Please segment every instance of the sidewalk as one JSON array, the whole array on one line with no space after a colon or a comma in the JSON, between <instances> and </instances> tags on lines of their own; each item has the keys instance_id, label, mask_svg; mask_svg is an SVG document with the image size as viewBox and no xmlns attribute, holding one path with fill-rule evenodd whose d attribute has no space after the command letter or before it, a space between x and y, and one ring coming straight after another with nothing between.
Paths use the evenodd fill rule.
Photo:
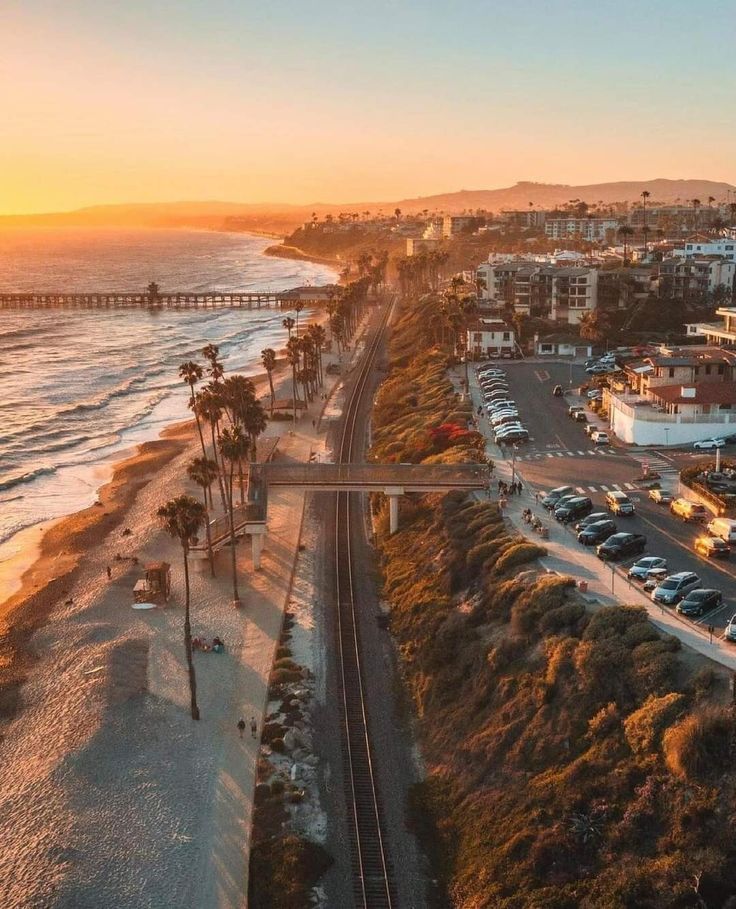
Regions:
<instances>
[{"instance_id":1,"label":"sidewalk","mask_svg":"<svg viewBox=\"0 0 736 909\"><path fill-rule=\"evenodd\" d=\"M602 561L578 544L573 531L555 521L543 507L535 502L536 488L525 480L518 461L515 466L515 476L523 482L523 494L507 497L508 504L504 514L517 531L529 540L544 546L549 554L539 561L547 571L566 575L587 583L587 592L580 594L593 612L602 606L627 604L640 605L647 609L650 620L655 627L678 638L686 646L732 670L736 670L736 646L715 636L711 644L707 628L680 617L674 609L654 604L642 589L628 580L625 569ZM512 462L508 455L491 441L489 422L482 415L478 420L480 430L486 438L486 452L495 462L494 480L511 481ZM545 541L522 519L523 508L530 508L549 531L549 538ZM470 373L470 391L475 413L481 401L480 392L475 375ZM459 390L462 377L451 375L452 382Z\"/></svg>"},{"instance_id":2,"label":"sidewalk","mask_svg":"<svg viewBox=\"0 0 736 909\"><path fill-rule=\"evenodd\" d=\"M258 724L258 738L253 738L248 731L243 739L225 729L223 736L223 751L214 788L214 808L201 835L210 845L196 883L192 905L206 909L239 909L247 904L249 859L254 796L260 741L267 701L268 682L294 577L307 495L302 490L276 489L269 493L268 528L259 572L252 569L249 545L238 548L239 576L245 624L244 637L231 683L216 690L214 696L226 701L222 713L233 725L241 715L248 723L254 715ZM329 414L338 412L332 402L365 348L363 340L370 317L370 312L357 331L349 353L342 356L343 374L325 377L324 399L317 398L295 423L271 423L268 432L279 435L278 458L307 462L314 450L324 451L323 415L329 406ZM324 363L337 361L337 355L331 355ZM226 550L221 559L224 574Z\"/></svg>"}]
</instances>

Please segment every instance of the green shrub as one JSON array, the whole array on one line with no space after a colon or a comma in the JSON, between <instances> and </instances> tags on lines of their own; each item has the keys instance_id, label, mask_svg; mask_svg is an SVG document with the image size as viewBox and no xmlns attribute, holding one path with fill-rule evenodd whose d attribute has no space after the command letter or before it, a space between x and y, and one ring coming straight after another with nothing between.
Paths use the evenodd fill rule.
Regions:
<instances>
[{"instance_id":1,"label":"green shrub","mask_svg":"<svg viewBox=\"0 0 736 909\"><path fill-rule=\"evenodd\" d=\"M285 750L285 745L283 737L276 737L271 740L270 746L273 752L283 753Z\"/></svg>"},{"instance_id":2,"label":"green shrub","mask_svg":"<svg viewBox=\"0 0 736 909\"><path fill-rule=\"evenodd\" d=\"M544 634L553 634L573 627L582 619L585 614L585 608L583 604L579 602L569 602L546 613L541 618L539 624L540 631Z\"/></svg>"},{"instance_id":3,"label":"green shrub","mask_svg":"<svg viewBox=\"0 0 736 909\"><path fill-rule=\"evenodd\" d=\"M273 671L271 675L271 684L276 686L299 681L302 679L302 674L300 670L295 670L283 668L280 668Z\"/></svg>"},{"instance_id":4,"label":"green shrub","mask_svg":"<svg viewBox=\"0 0 736 909\"><path fill-rule=\"evenodd\" d=\"M526 563L531 562L547 554L547 550L543 547L533 543L521 542L509 548L497 561L495 567L496 572L501 574Z\"/></svg>"}]
</instances>

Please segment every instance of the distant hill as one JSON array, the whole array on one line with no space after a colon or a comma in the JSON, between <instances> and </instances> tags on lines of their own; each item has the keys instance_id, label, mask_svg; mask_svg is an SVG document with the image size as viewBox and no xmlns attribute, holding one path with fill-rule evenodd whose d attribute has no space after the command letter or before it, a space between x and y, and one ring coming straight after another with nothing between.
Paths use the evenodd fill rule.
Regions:
<instances>
[{"instance_id":1,"label":"distant hill","mask_svg":"<svg viewBox=\"0 0 736 909\"><path fill-rule=\"evenodd\" d=\"M729 191L736 192L736 187L728 183L703 180L677 180L655 179L648 181L625 181L584 185L547 184L523 181L507 188L491 190L468 190L403 200L395 204L404 211L431 210L456 211L481 208L496 212L508 208L527 208L531 202L537 207L553 207L574 199L592 203L601 202L606 203L640 201L642 192L646 190L651 193L650 204L655 202L672 203L679 201L686 203L693 198L698 198L705 204L710 195L719 201L727 201Z\"/></svg>"},{"instance_id":2,"label":"distant hill","mask_svg":"<svg viewBox=\"0 0 736 909\"><path fill-rule=\"evenodd\" d=\"M240 203L216 201L191 201L94 206L73 211L31 215L0 216L0 228L25 227L189 227L252 230L286 235L315 213L321 217L328 213L351 212L392 213L397 206L406 214L428 211L458 212L479 208L497 212L504 208L552 207L574 199L593 203L638 202L644 189L650 192L650 203L688 202L691 198L699 198L705 204L710 195L718 201L727 201L730 191L736 193L736 187L727 183L704 180L677 180L655 179L648 181L626 181L585 185L548 184L531 182L520 182L511 187L488 190L466 190L415 198L381 202L289 204L285 203Z\"/></svg>"}]
</instances>

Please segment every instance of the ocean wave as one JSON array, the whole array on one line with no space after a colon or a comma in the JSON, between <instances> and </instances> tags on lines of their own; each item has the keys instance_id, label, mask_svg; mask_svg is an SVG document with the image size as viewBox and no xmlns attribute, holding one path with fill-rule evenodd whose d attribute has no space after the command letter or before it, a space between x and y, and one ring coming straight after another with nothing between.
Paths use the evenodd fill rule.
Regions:
<instances>
[{"instance_id":1,"label":"ocean wave","mask_svg":"<svg viewBox=\"0 0 736 909\"><path fill-rule=\"evenodd\" d=\"M57 468L53 466L44 466L0 481L0 491L4 491L14 488L19 485L32 482L42 476L54 474Z\"/></svg>"}]
</instances>

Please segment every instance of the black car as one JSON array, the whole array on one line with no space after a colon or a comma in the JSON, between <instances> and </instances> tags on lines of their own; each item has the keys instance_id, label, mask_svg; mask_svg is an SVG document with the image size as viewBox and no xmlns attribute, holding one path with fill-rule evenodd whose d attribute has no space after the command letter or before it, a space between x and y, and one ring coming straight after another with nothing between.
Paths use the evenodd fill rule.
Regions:
<instances>
[{"instance_id":1,"label":"black car","mask_svg":"<svg viewBox=\"0 0 736 909\"><path fill-rule=\"evenodd\" d=\"M592 511L593 507L591 499L586 496L580 496L558 505L554 510L554 515L555 519L563 523L568 523L584 516Z\"/></svg>"},{"instance_id":2,"label":"black car","mask_svg":"<svg viewBox=\"0 0 736 909\"><path fill-rule=\"evenodd\" d=\"M558 384L554 386L553 392L553 396L558 397L564 396L563 395L563 390L562 386Z\"/></svg>"},{"instance_id":3,"label":"black car","mask_svg":"<svg viewBox=\"0 0 736 909\"><path fill-rule=\"evenodd\" d=\"M609 517L590 524L580 531L577 538L580 543L586 546L597 545L604 542L617 533L617 526Z\"/></svg>"},{"instance_id":4,"label":"black car","mask_svg":"<svg viewBox=\"0 0 736 909\"><path fill-rule=\"evenodd\" d=\"M639 554L644 551L646 544L646 538L644 535L631 533L616 533L610 537L604 542L597 547L597 556L603 560L617 560L630 555Z\"/></svg>"},{"instance_id":5,"label":"black car","mask_svg":"<svg viewBox=\"0 0 736 909\"><path fill-rule=\"evenodd\" d=\"M579 532L591 525L597 522L605 520L610 520L610 515L606 512L594 512L589 514L581 520L575 525L575 530Z\"/></svg>"},{"instance_id":6,"label":"black car","mask_svg":"<svg viewBox=\"0 0 736 909\"><path fill-rule=\"evenodd\" d=\"M677 606L677 612L689 616L699 616L712 610L720 606L723 601L722 593L715 589L701 588L690 591L680 602Z\"/></svg>"}]
</instances>

